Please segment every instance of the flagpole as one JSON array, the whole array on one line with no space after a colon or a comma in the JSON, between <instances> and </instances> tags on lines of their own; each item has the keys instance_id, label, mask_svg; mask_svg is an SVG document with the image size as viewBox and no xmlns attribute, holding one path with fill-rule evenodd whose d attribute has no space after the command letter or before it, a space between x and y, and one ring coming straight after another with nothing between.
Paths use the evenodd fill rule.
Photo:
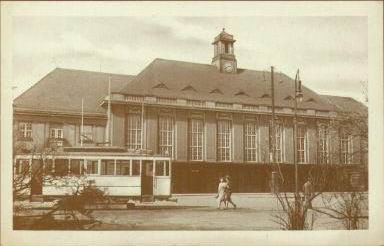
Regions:
<instances>
[{"instance_id":1,"label":"flagpole","mask_svg":"<svg viewBox=\"0 0 384 246\"><path fill-rule=\"evenodd\" d=\"M80 137L80 143L82 147L83 145L83 133L84 117L84 98L82 98L82 102L81 106L82 104L81 109L82 107L81 116L81 122Z\"/></svg>"},{"instance_id":2,"label":"flagpole","mask_svg":"<svg viewBox=\"0 0 384 246\"><path fill-rule=\"evenodd\" d=\"M111 146L110 135L111 137L111 78L109 75L108 88L108 105L107 114L108 120L107 118L106 135L106 141L108 146Z\"/></svg>"}]
</instances>

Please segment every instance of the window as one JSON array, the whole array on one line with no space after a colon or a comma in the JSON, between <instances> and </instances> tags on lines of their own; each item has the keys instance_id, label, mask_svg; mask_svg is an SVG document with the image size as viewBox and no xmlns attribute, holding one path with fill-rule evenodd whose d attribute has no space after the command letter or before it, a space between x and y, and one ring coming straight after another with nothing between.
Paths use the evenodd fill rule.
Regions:
<instances>
[{"instance_id":1,"label":"window","mask_svg":"<svg viewBox=\"0 0 384 246\"><path fill-rule=\"evenodd\" d=\"M21 136L21 137L26 138L32 138L32 123L30 122L20 122L19 125L19 129Z\"/></svg>"},{"instance_id":2,"label":"window","mask_svg":"<svg viewBox=\"0 0 384 246\"><path fill-rule=\"evenodd\" d=\"M322 164L328 164L329 162L329 130L327 126L325 125L320 125L318 135L319 133L319 147L318 145L319 151L318 155L319 157L319 163Z\"/></svg>"},{"instance_id":3,"label":"window","mask_svg":"<svg viewBox=\"0 0 384 246\"><path fill-rule=\"evenodd\" d=\"M130 161L128 160L117 160L116 163L116 175L126 175L126 176L130 175Z\"/></svg>"},{"instance_id":4,"label":"window","mask_svg":"<svg viewBox=\"0 0 384 246\"><path fill-rule=\"evenodd\" d=\"M285 151L284 147L285 143L284 126L281 124L277 124L274 126L275 130L275 142L274 146L275 150L275 161L279 163L285 162Z\"/></svg>"},{"instance_id":5,"label":"window","mask_svg":"<svg viewBox=\"0 0 384 246\"><path fill-rule=\"evenodd\" d=\"M140 160L132 160L132 176L139 176L140 174Z\"/></svg>"},{"instance_id":6,"label":"window","mask_svg":"<svg viewBox=\"0 0 384 246\"><path fill-rule=\"evenodd\" d=\"M27 175L29 172L29 160L27 159L17 159L16 162L16 168L15 173L18 174Z\"/></svg>"},{"instance_id":7,"label":"window","mask_svg":"<svg viewBox=\"0 0 384 246\"><path fill-rule=\"evenodd\" d=\"M84 164L84 160L76 159L71 159L70 166L70 174L73 175L79 175L83 172Z\"/></svg>"},{"instance_id":8,"label":"window","mask_svg":"<svg viewBox=\"0 0 384 246\"><path fill-rule=\"evenodd\" d=\"M98 160L87 160L87 174L98 174Z\"/></svg>"},{"instance_id":9,"label":"window","mask_svg":"<svg viewBox=\"0 0 384 246\"><path fill-rule=\"evenodd\" d=\"M303 125L298 125L297 128L297 159L298 163L307 163L307 140L306 127Z\"/></svg>"},{"instance_id":10,"label":"window","mask_svg":"<svg viewBox=\"0 0 384 246\"><path fill-rule=\"evenodd\" d=\"M55 163L54 172L55 170L54 174L58 176L64 176L68 175L69 167L69 163L68 159L55 159Z\"/></svg>"},{"instance_id":11,"label":"window","mask_svg":"<svg viewBox=\"0 0 384 246\"><path fill-rule=\"evenodd\" d=\"M141 149L142 147L142 126L141 115L139 114L128 114L127 119L127 147L130 149Z\"/></svg>"},{"instance_id":12,"label":"window","mask_svg":"<svg viewBox=\"0 0 384 246\"><path fill-rule=\"evenodd\" d=\"M160 116L159 119L159 146L160 154L173 157L173 135L174 129L173 118L169 116Z\"/></svg>"},{"instance_id":13,"label":"window","mask_svg":"<svg viewBox=\"0 0 384 246\"><path fill-rule=\"evenodd\" d=\"M167 161L156 161L156 167L155 176L169 176L169 162Z\"/></svg>"},{"instance_id":14,"label":"window","mask_svg":"<svg viewBox=\"0 0 384 246\"><path fill-rule=\"evenodd\" d=\"M226 43L224 44L225 48L225 53L229 53L229 47L228 43Z\"/></svg>"},{"instance_id":15,"label":"window","mask_svg":"<svg viewBox=\"0 0 384 246\"><path fill-rule=\"evenodd\" d=\"M352 135L347 132L347 131L343 129L341 132L340 144L341 148L341 160L342 164L351 164L353 160L353 155L352 151L353 151L352 145L353 143L352 139Z\"/></svg>"},{"instance_id":16,"label":"window","mask_svg":"<svg viewBox=\"0 0 384 246\"><path fill-rule=\"evenodd\" d=\"M232 134L232 130L231 121L229 120L218 120L217 125L217 157L218 161L231 161L231 148Z\"/></svg>"},{"instance_id":17,"label":"window","mask_svg":"<svg viewBox=\"0 0 384 246\"><path fill-rule=\"evenodd\" d=\"M51 128L50 131L50 138L57 139L62 139L63 137L63 129L61 128Z\"/></svg>"},{"instance_id":18,"label":"window","mask_svg":"<svg viewBox=\"0 0 384 246\"><path fill-rule=\"evenodd\" d=\"M53 160L51 159L46 159L44 165L44 174L47 175L52 175L54 172L53 164Z\"/></svg>"},{"instance_id":19,"label":"window","mask_svg":"<svg viewBox=\"0 0 384 246\"><path fill-rule=\"evenodd\" d=\"M259 138L259 131L258 126L256 122L247 122L245 125L245 155L246 161L253 162L259 161L258 160Z\"/></svg>"},{"instance_id":20,"label":"window","mask_svg":"<svg viewBox=\"0 0 384 246\"><path fill-rule=\"evenodd\" d=\"M101 175L114 175L114 160L101 160Z\"/></svg>"},{"instance_id":21,"label":"window","mask_svg":"<svg viewBox=\"0 0 384 246\"><path fill-rule=\"evenodd\" d=\"M203 159L203 148L204 128L204 123L202 119L191 119L190 122L189 126L190 136L190 160L202 161Z\"/></svg>"},{"instance_id":22,"label":"window","mask_svg":"<svg viewBox=\"0 0 384 246\"><path fill-rule=\"evenodd\" d=\"M83 125L83 129L81 130L83 130L82 135L83 141L88 142L92 142L93 140L93 126L91 125Z\"/></svg>"}]
</instances>

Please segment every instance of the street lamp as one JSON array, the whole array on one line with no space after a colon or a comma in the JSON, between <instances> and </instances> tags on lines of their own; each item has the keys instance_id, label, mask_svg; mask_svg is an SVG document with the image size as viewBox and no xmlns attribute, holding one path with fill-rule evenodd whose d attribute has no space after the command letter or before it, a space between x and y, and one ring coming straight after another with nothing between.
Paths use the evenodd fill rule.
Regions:
<instances>
[{"instance_id":1,"label":"street lamp","mask_svg":"<svg viewBox=\"0 0 384 246\"><path fill-rule=\"evenodd\" d=\"M298 68L295 79L295 83L294 112L294 157L295 177L295 197L297 197L298 193L298 174L297 155L297 107L298 101L301 102L303 98L303 95L301 86L301 82L299 74L299 70Z\"/></svg>"}]
</instances>

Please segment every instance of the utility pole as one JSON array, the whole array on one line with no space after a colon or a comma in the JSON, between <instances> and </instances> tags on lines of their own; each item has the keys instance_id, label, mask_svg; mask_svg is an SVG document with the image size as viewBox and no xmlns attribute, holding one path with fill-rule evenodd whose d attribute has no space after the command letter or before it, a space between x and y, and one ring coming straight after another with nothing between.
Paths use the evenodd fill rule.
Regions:
<instances>
[{"instance_id":1,"label":"utility pole","mask_svg":"<svg viewBox=\"0 0 384 246\"><path fill-rule=\"evenodd\" d=\"M271 142L270 146L271 148L271 152L270 150L271 156L270 161L271 161L273 165L275 162L275 104L274 85L274 68L275 67L271 66L271 95L272 103L271 107L272 111L271 128L271 134L270 138Z\"/></svg>"},{"instance_id":2,"label":"utility pole","mask_svg":"<svg viewBox=\"0 0 384 246\"><path fill-rule=\"evenodd\" d=\"M294 110L294 149L294 157L295 177L295 193L296 195L295 198L298 194L298 173L297 154L297 102L298 100L301 101L303 97L301 86L301 81L299 75L299 70L298 68L295 78L295 91Z\"/></svg>"}]
</instances>

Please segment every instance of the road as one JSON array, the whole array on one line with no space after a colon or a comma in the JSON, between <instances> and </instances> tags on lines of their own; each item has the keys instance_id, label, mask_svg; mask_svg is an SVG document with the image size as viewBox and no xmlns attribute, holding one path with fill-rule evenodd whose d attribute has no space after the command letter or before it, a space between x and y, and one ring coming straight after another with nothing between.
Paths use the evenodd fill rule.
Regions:
<instances>
[{"instance_id":1,"label":"road","mask_svg":"<svg viewBox=\"0 0 384 246\"><path fill-rule=\"evenodd\" d=\"M233 194L233 201L239 205L237 209L227 209L217 210L213 193L208 195L173 195L177 199L177 203L170 204L166 202L162 203L160 202L155 206L149 206L128 210L95 210L93 213L94 217L103 223L92 228L95 230L281 230L280 226L275 222L274 214L275 215L281 212L276 201L273 196L260 194ZM314 230L328 230L343 229L341 222L311 211L309 216L315 216ZM321 201L316 199L313 206L319 206ZM367 222L363 227L367 228Z\"/></svg>"}]
</instances>

